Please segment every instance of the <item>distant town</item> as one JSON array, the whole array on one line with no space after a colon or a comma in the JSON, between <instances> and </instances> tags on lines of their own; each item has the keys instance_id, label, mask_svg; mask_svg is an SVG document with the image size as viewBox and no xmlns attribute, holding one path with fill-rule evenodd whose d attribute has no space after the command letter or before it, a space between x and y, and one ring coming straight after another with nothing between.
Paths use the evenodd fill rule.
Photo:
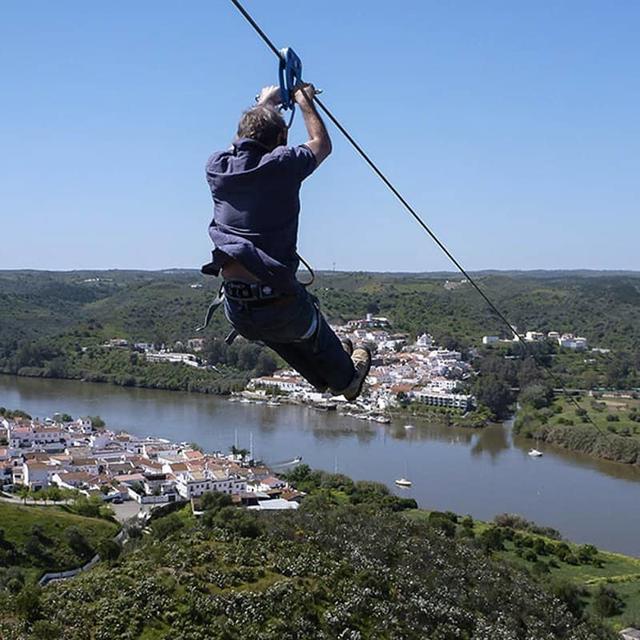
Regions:
<instances>
[{"instance_id":1,"label":"distant town","mask_svg":"<svg viewBox=\"0 0 640 640\"><path fill-rule=\"evenodd\" d=\"M469 363L463 360L461 352L437 347L429 334L423 333L412 344L407 334L393 332L387 318L369 314L363 319L349 321L346 325L332 326L339 337L351 339L354 344L366 343L372 347L374 357L365 392L357 404L360 410L371 414L382 413L402 401L420 403L425 405L458 409L464 412L474 407L473 396L458 391L461 382L470 378L473 372ZM255 378L248 383L247 391L267 396L269 392L274 392L309 403L321 403L329 400L347 404L343 397L333 398L327 394L320 394L294 371L284 370L273 375Z\"/></svg>"},{"instance_id":2,"label":"distant town","mask_svg":"<svg viewBox=\"0 0 640 640\"><path fill-rule=\"evenodd\" d=\"M344 398L318 392L293 370L284 369L267 376L252 378L243 392L232 400L248 402L267 402L273 405L283 402L302 403L325 409L339 408L350 415L388 422L387 411L401 404L415 403L426 406L452 409L465 413L475 408L475 397L465 391L475 373L467 360L478 352L472 349L466 360L461 352L438 346L431 335L423 333L413 342L407 333L394 332L387 317L368 314L364 318L351 320L344 325L331 325L339 337L351 339L354 344L367 343L375 355L365 391L355 406L348 406ZM111 339L102 345L105 349L124 348L142 352L148 362L181 364L200 369L216 369L212 365L206 364L200 356L205 346L205 338L195 337L182 342L178 341L170 348L143 342L130 343L122 338ZM571 351L586 351L589 347L587 338L568 333L527 330L521 333L513 326L513 337L504 338L494 335L485 335L482 339L482 346L507 345L519 342L521 338L528 343L549 341ZM609 353L609 349L591 348L592 352ZM462 282L447 282L448 287L461 286Z\"/></svg>"}]
</instances>

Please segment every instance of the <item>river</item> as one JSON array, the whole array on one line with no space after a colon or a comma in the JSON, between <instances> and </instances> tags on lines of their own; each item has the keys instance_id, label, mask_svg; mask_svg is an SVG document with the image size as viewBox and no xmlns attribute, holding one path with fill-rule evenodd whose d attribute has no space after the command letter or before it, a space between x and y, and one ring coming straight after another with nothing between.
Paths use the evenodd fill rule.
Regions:
<instances>
[{"instance_id":1,"label":"river","mask_svg":"<svg viewBox=\"0 0 640 640\"><path fill-rule=\"evenodd\" d=\"M406 430L402 421L384 426L297 406L278 406L234 403L225 398L199 394L123 388L104 384L22 378L0 375L0 406L23 409L34 416L44 417L63 411L75 416L100 415L113 430L123 429L139 435L155 435L177 441L197 442L206 450L228 450L237 438L238 446L248 448L252 433L255 456L274 463L301 455L310 466L331 471L337 469L353 478L382 481L398 494L415 498L422 507L467 514L486 520L501 512L512 512L557 529L569 540L592 543L605 549L640 556L640 469L539 444L545 456L533 459L526 454L532 442L513 437L508 425L494 425L479 431L460 429L413 420L414 429ZM414 484L407 491L394 486L394 480L406 474Z\"/></svg>"}]
</instances>

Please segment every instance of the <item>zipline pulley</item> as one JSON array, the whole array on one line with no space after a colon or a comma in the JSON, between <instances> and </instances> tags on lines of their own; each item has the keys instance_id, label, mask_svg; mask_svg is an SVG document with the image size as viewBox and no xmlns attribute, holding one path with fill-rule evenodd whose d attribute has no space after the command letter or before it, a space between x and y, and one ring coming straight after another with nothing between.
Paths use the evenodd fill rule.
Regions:
<instances>
[{"instance_id":1,"label":"zipline pulley","mask_svg":"<svg viewBox=\"0 0 640 640\"><path fill-rule=\"evenodd\" d=\"M279 53L280 60L279 65L279 80L281 99L281 108L284 110L291 110L291 116L288 127L291 126L295 112L294 88L302 81L302 61L292 48L282 48Z\"/></svg>"},{"instance_id":2,"label":"zipline pulley","mask_svg":"<svg viewBox=\"0 0 640 640\"><path fill-rule=\"evenodd\" d=\"M280 50L279 79L281 98L281 105L284 110L295 109L295 101L293 95L293 91L296 85L302 82L302 63L299 57L292 48L284 48Z\"/></svg>"}]
</instances>

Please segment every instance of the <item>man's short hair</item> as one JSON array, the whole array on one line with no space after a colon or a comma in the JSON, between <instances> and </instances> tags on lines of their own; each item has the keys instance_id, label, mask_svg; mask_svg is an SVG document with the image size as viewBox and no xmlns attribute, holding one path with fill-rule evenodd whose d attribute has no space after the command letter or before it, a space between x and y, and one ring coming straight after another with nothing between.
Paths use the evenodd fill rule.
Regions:
<instances>
[{"instance_id":1,"label":"man's short hair","mask_svg":"<svg viewBox=\"0 0 640 640\"><path fill-rule=\"evenodd\" d=\"M249 138L257 141L269 149L273 149L280 144L282 144L282 134L286 132L287 128L283 118L275 108L269 106L259 105L246 110L243 114L238 125L237 134L238 138Z\"/></svg>"}]
</instances>

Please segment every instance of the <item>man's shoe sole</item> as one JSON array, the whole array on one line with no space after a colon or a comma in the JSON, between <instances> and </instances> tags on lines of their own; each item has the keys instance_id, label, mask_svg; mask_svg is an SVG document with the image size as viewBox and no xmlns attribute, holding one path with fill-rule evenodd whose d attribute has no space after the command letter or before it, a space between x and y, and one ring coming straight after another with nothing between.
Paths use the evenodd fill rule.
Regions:
<instances>
[{"instance_id":1,"label":"man's shoe sole","mask_svg":"<svg viewBox=\"0 0 640 640\"><path fill-rule=\"evenodd\" d=\"M348 355L351 356L354 348L351 339L347 338L342 338L340 341L343 347L343 348Z\"/></svg>"}]
</instances>

